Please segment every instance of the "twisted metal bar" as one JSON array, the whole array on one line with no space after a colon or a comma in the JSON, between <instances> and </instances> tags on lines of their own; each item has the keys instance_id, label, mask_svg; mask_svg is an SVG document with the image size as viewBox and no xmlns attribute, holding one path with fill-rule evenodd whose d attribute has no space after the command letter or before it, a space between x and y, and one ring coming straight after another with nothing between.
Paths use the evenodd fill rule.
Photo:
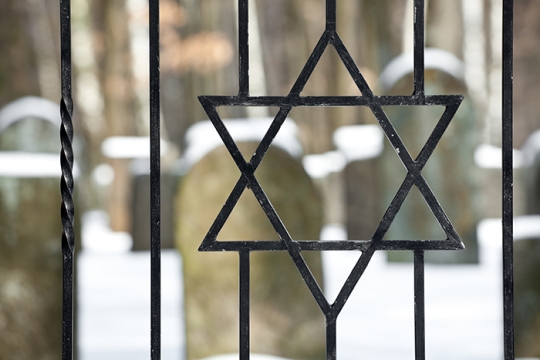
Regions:
<instances>
[{"instance_id":1,"label":"twisted metal bar","mask_svg":"<svg viewBox=\"0 0 540 360\"><path fill-rule=\"evenodd\" d=\"M63 97L60 103L60 111L62 120L62 124L60 130L60 136L62 148L60 155L61 169L62 173L61 180L61 194L62 198L61 215L63 229L62 238L62 250L73 254L75 246L74 221L74 214L73 191L74 187L73 168L74 158L72 145L73 139L73 128L72 121L73 107L70 97L65 98Z\"/></svg>"},{"instance_id":2,"label":"twisted metal bar","mask_svg":"<svg viewBox=\"0 0 540 360\"><path fill-rule=\"evenodd\" d=\"M72 145L73 139L73 126L72 122L73 106L71 91L71 45L70 0L60 0L61 42L61 66L62 98L60 102L60 111L62 122L60 130L61 149L60 160L62 174L60 184L62 200L61 211L61 218L63 230L62 237L63 271L63 293L62 346L62 360L69 360L73 359L73 276L75 243L74 222L74 211L73 192L74 186L73 169L74 157Z\"/></svg>"}]
</instances>

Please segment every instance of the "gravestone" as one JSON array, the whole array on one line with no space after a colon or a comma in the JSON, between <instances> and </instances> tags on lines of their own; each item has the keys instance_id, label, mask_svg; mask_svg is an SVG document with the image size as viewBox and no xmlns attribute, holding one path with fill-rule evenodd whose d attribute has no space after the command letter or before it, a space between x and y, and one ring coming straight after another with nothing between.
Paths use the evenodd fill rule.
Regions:
<instances>
[{"instance_id":1,"label":"gravestone","mask_svg":"<svg viewBox=\"0 0 540 360\"><path fill-rule=\"evenodd\" d=\"M514 294L515 304L514 308L515 316L515 345L516 356L524 358L536 358L540 357L540 344L538 340L540 336L540 235L537 238L525 239L514 242Z\"/></svg>"},{"instance_id":2,"label":"gravestone","mask_svg":"<svg viewBox=\"0 0 540 360\"><path fill-rule=\"evenodd\" d=\"M60 112L58 105L43 99L35 98L24 98L7 105L0 112L0 357L7 359L36 359L51 360L61 358L62 288L62 263L61 240L62 229L59 217L61 202L59 183L61 173L59 160L60 146L59 134Z\"/></svg>"},{"instance_id":3,"label":"gravestone","mask_svg":"<svg viewBox=\"0 0 540 360\"><path fill-rule=\"evenodd\" d=\"M197 359L220 354L238 352L238 286L239 270L237 253L227 253L197 252L198 248L239 177L240 173L225 146L219 146L213 149L210 145L201 160L195 163L182 178L176 200L177 215L176 244L183 257L185 285L187 359ZM320 359L325 357L324 317L287 252L252 252L251 257L251 351L294 359ZM254 173L294 240L318 239L322 225L322 205L312 182L299 161L288 152L277 146L272 146ZM277 235L251 191L246 189L218 236L218 241L235 240L278 240ZM322 286L322 268L320 252L303 252L302 254L318 282ZM245 138L243 142L236 137L237 144L247 159L253 154L258 144ZM232 125L238 125L242 128L263 124L262 129L268 128L269 121L238 120ZM210 139L205 135L192 145L208 146ZM233 126L227 126L235 138ZM280 144L279 134L274 143ZM285 147L293 143L285 141ZM288 132L285 125L282 131Z\"/></svg>"},{"instance_id":4,"label":"gravestone","mask_svg":"<svg viewBox=\"0 0 540 360\"><path fill-rule=\"evenodd\" d=\"M349 240L369 240L380 220L380 182L378 170L378 159L384 148L384 134L378 125L352 125L338 128L334 133L333 140L337 148L345 157L347 164L343 171L345 194L345 201L346 227Z\"/></svg>"},{"instance_id":5,"label":"gravestone","mask_svg":"<svg viewBox=\"0 0 540 360\"><path fill-rule=\"evenodd\" d=\"M514 284L515 314L515 345L516 356L529 358L540 357L540 344L538 340L540 336L540 233L535 236L531 233L529 238L519 240L514 242ZM525 188L526 212L530 215L540 215L540 131L536 130L526 141L523 148L523 157Z\"/></svg>"},{"instance_id":6,"label":"gravestone","mask_svg":"<svg viewBox=\"0 0 540 360\"><path fill-rule=\"evenodd\" d=\"M476 236L476 226L480 218L478 205L478 171L474 163L474 151L478 143L474 110L463 79L463 63L453 55L440 49L425 49L425 95L440 95L463 94L465 98L422 171L423 175L466 247L466 251L427 251L425 257L425 261L440 263L478 263L478 248ZM423 240L444 240L446 236L417 187L413 186L384 239ZM418 155L443 113L445 107L439 106L382 107L414 160ZM413 54L404 54L390 62L380 75L380 84L385 95L410 95L413 90ZM392 146L387 146L380 160L381 182L383 194L382 210L386 209L391 202L407 173L404 167ZM389 252L389 259L393 261L412 261L412 252Z\"/></svg>"},{"instance_id":7,"label":"gravestone","mask_svg":"<svg viewBox=\"0 0 540 360\"><path fill-rule=\"evenodd\" d=\"M119 218L124 218L132 239L132 251L143 251L150 250L150 148L150 138L142 136L138 137L132 136L114 136L104 140L101 147L102 153L113 165L115 176L120 176L126 179L122 182L112 183L107 195L121 197L123 201L111 201L108 205L109 217L113 216L114 211ZM170 169L171 157L174 157L174 151L169 143L162 139L160 143L161 161L160 198L161 218L160 222L161 234L161 249L170 249L174 247L172 222L173 202L173 196L177 181L177 175ZM116 186L121 185L123 194L119 194Z\"/></svg>"},{"instance_id":8,"label":"gravestone","mask_svg":"<svg viewBox=\"0 0 540 360\"><path fill-rule=\"evenodd\" d=\"M133 242L132 251L143 251L150 250L150 163L146 160L137 159L130 162L130 175L132 184L131 205L131 233ZM179 178L178 176L170 172L162 171L160 181L160 202L161 216L160 220L161 232L161 249L170 249L174 248L173 233L173 209L174 195Z\"/></svg>"}]
</instances>

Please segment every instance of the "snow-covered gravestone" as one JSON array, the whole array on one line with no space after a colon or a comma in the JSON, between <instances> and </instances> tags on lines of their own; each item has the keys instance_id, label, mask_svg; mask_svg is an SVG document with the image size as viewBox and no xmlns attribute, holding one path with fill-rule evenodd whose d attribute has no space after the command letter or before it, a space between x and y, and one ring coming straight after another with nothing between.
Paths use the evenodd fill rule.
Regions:
<instances>
[{"instance_id":1,"label":"snow-covered gravestone","mask_svg":"<svg viewBox=\"0 0 540 360\"><path fill-rule=\"evenodd\" d=\"M476 228L480 215L478 203L478 171L474 162L474 151L479 140L478 135L475 114L463 77L464 71L463 63L452 54L439 49L427 48L425 52L425 95L465 95L464 99L442 136L433 153L422 170L422 174L465 245L466 251L427 251L425 257L428 262L455 263L476 263L478 259ZM415 160L444 113L444 106L387 106L383 109L399 135L411 157ZM420 240L426 239L439 240L446 239L446 234L434 216L417 187L413 186L386 235L385 239ZM410 95L413 91L413 54L403 54L390 62L380 75L379 83L384 95ZM386 146L381 159L381 184L383 188L383 210L388 207L406 176L407 172L396 154L400 149L395 149L391 146ZM399 261L412 260L412 252L389 252L389 259Z\"/></svg>"},{"instance_id":2,"label":"snow-covered gravestone","mask_svg":"<svg viewBox=\"0 0 540 360\"><path fill-rule=\"evenodd\" d=\"M109 215L118 218L124 218L129 225L132 241L132 251L145 251L150 250L150 194L150 138L141 136L113 136L104 140L101 146L102 154L114 164L113 170L115 174L126 178L122 185L123 194L119 194L114 184L111 183L108 192L111 196L118 196L125 200L127 204L117 199L108 204ZM169 162L164 161L164 157L170 150L170 144L161 139L160 145L161 157L160 202L161 214L160 225L161 249L174 249L172 220L173 214L173 193L178 180L176 175L170 171ZM129 166L126 172L125 169L128 163Z\"/></svg>"},{"instance_id":3,"label":"snow-covered gravestone","mask_svg":"<svg viewBox=\"0 0 540 360\"><path fill-rule=\"evenodd\" d=\"M185 286L185 303L187 346L187 358L194 359L228 353L238 353L238 286L239 270L237 253L197 252L198 248L240 176L240 172L210 122L201 122L193 126L186 135L188 145L183 162L183 176L176 198L176 244L183 257ZM287 252L255 252L251 252L251 351L294 359L324 358L325 354L324 317ZM319 239L323 218L322 204L311 180L298 158L301 154L301 147L296 137L296 126L289 118L283 125L272 145L255 172L256 177L294 240ZM279 240L276 233L251 190L246 189L217 237L217 241L238 240ZM224 121L226 126L245 158L249 160L273 119L241 119ZM306 251L302 253L312 272L322 287L321 253Z\"/></svg>"},{"instance_id":4,"label":"snow-covered gravestone","mask_svg":"<svg viewBox=\"0 0 540 360\"><path fill-rule=\"evenodd\" d=\"M340 127L335 132L333 138L337 149L343 154L347 164L344 169L344 185L346 204L346 227L349 240L365 240L370 239L380 219L380 192L379 177L377 165L378 159L384 148L384 134L378 125L353 125Z\"/></svg>"},{"instance_id":5,"label":"snow-covered gravestone","mask_svg":"<svg viewBox=\"0 0 540 360\"><path fill-rule=\"evenodd\" d=\"M62 282L61 223L59 218L61 201L59 186L60 173L60 142L59 138L60 114L59 105L40 98L26 97L9 104L0 110L0 334L0 357L8 359L61 359Z\"/></svg>"}]
</instances>

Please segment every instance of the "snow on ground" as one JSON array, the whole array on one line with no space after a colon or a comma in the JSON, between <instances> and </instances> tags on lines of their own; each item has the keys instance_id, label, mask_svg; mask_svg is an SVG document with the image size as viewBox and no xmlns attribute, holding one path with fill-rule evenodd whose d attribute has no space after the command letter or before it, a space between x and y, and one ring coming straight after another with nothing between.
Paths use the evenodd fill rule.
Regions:
<instances>
[{"instance_id":1,"label":"snow on ground","mask_svg":"<svg viewBox=\"0 0 540 360\"><path fill-rule=\"evenodd\" d=\"M106 223L95 214L86 218L84 234L95 239L82 238L88 248L80 253L78 264L79 314L79 349L82 360L149 359L150 279L149 252L128 252L124 237L107 231ZM492 235L500 230L500 222L493 220L480 228L481 265L426 265L425 274L426 298L426 350L428 359L449 360L494 360L502 358L502 314L500 244ZM384 252L378 252L373 258L338 319L338 359L398 360L414 358L413 271L411 264L388 264ZM182 322L182 294L181 259L173 249L162 253L162 360L183 360L184 348L184 330ZM330 300L335 297L359 256L356 252L324 252L323 256L326 284L325 291ZM334 225L325 229L321 238L342 239L346 234L341 226ZM115 250L108 246L116 241Z\"/></svg>"}]
</instances>

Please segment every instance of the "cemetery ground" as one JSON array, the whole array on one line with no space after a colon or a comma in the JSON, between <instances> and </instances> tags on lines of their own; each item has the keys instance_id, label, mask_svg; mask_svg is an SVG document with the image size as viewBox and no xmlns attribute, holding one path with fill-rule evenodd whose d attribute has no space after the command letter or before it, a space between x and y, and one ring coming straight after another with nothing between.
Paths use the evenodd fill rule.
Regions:
<instances>
[{"instance_id":1,"label":"cemetery ground","mask_svg":"<svg viewBox=\"0 0 540 360\"><path fill-rule=\"evenodd\" d=\"M86 247L79 256L79 354L81 360L147 359L149 355L148 333L150 305L149 252L129 252L129 236L110 232L102 216L97 212L83 218L83 241ZM479 230L480 263L476 265L426 265L426 354L428 358L447 360L455 359L486 360L502 358L502 348L498 345L502 337L502 316L500 242L497 236L497 219L481 223ZM413 280L412 263L387 263L384 252L377 252L338 319L338 357L345 360L368 359L394 360L414 357ZM162 312L163 360L184 360L185 344L183 317L181 259L176 250L165 250L162 255ZM324 252L323 257L326 297L334 299L358 256L356 252ZM345 235L341 226L325 227L321 237L341 237Z\"/></svg>"}]
</instances>

